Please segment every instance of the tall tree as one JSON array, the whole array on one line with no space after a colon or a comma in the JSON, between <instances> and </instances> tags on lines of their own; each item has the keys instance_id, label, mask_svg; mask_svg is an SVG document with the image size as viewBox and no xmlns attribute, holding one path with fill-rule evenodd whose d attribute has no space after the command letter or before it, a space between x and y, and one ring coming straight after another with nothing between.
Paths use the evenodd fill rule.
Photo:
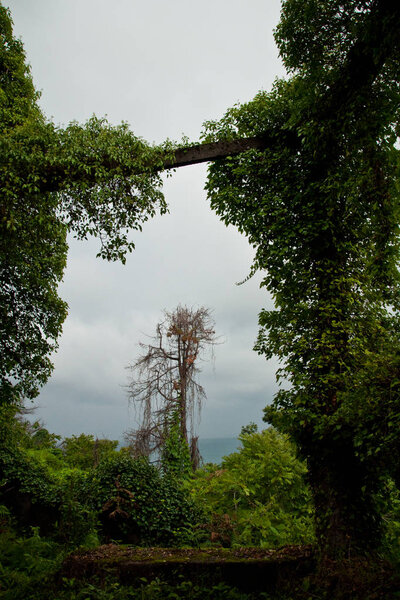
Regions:
<instances>
[{"instance_id":1,"label":"tall tree","mask_svg":"<svg viewBox=\"0 0 400 600\"><path fill-rule=\"evenodd\" d=\"M246 234L256 250L254 269L264 270L263 286L273 294L276 310L261 312L257 351L269 357L277 354L283 365L278 375L290 382L291 388L279 391L272 406L266 408L266 419L295 438L308 464L318 523L318 534L322 551L334 557L377 549L380 539L380 522L374 494L380 489L383 470L393 474L399 450L394 451L394 440L399 434L400 402L398 384L399 322L393 310L399 308L399 275L396 267L399 256L399 152L396 147L400 101L399 86L400 65L397 32L400 21L400 10L383 1L330 0L321 4L312 0L288 0L283 3L282 18L275 34L281 55L293 77L276 83L271 93L261 93L249 104L231 109L219 123L208 123L205 140L254 136L264 131L275 132L276 143L264 151L253 150L211 164L207 187L212 206L227 224L233 224ZM374 381L379 400L368 392L368 407L361 401L367 386L361 382ZM376 366L389 363L378 379ZM384 416L384 426L375 423Z\"/></svg>"},{"instance_id":2,"label":"tall tree","mask_svg":"<svg viewBox=\"0 0 400 600\"><path fill-rule=\"evenodd\" d=\"M194 433L194 414L200 412L202 400L205 396L204 388L196 381L196 376L199 372L199 362L206 349L211 348L217 341L214 329L214 324L209 310L203 307L195 309L179 306L172 312L165 312L165 319L157 325L156 333L151 344L140 343L141 354L134 364L129 367L132 373L129 385L129 398L138 406L140 427L130 437L137 451L149 455L152 451L162 448L172 427L178 422L181 438L186 447L191 446L192 455L194 459L197 439Z\"/></svg>"}]
</instances>

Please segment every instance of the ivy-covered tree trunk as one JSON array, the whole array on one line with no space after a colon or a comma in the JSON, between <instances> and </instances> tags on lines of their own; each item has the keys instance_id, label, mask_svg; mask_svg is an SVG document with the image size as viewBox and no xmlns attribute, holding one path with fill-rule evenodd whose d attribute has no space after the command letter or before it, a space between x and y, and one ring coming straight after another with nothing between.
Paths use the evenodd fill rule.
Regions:
<instances>
[{"instance_id":1,"label":"ivy-covered tree trunk","mask_svg":"<svg viewBox=\"0 0 400 600\"><path fill-rule=\"evenodd\" d=\"M380 474L371 472L365 462L355 455L353 444L350 435L347 444L343 437L335 439L324 439L314 444L312 452L308 459L308 477L314 501L316 518L316 532L319 551L322 558L343 559L356 555L374 553L378 549L382 539L381 518L373 495L379 488Z\"/></svg>"},{"instance_id":2,"label":"ivy-covered tree trunk","mask_svg":"<svg viewBox=\"0 0 400 600\"><path fill-rule=\"evenodd\" d=\"M374 461L360 456L354 444L356 429L345 415L352 395L352 384L345 372L354 372L362 358L358 356L355 341L361 344L365 351L371 350L368 343L369 336L365 329L377 326L376 315L360 307L355 311L354 306L363 302L358 289L366 284L359 273L355 287L351 264L360 260L357 233L348 231L346 221L348 205L339 198L333 200L328 196L319 198L324 211L330 212L329 229L317 233L311 245L309 269L315 292L315 300L309 307L309 320L302 323L305 330L313 341L309 346L313 352L303 355L302 366L297 368L297 375L304 375L305 389L298 390L294 398L294 405L304 410L304 421L298 425L293 419L290 426L292 435L297 439L299 450L307 459L309 481L316 511L316 533L321 557L337 560L357 554L373 553L379 548L382 538L381 518L374 497L380 486L381 476ZM327 180L330 174L320 170L319 175ZM376 290L374 304L378 304Z\"/></svg>"}]
</instances>

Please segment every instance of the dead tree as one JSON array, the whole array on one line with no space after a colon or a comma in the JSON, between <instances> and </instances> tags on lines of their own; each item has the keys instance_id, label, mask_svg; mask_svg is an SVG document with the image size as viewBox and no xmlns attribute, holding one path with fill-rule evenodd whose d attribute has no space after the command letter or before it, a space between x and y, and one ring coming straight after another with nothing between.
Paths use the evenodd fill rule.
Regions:
<instances>
[{"instance_id":1,"label":"dead tree","mask_svg":"<svg viewBox=\"0 0 400 600\"><path fill-rule=\"evenodd\" d=\"M124 436L135 454L148 456L153 452L161 449L168 433L171 416L177 413L182 440L191 447L191 440L198 441L194 434L195 414L200 415L202 401L205 397L205 391L195 378L199 372L199 362L207 349L211 349L217 342L214 329L214 323L209 310L203 307L196 310L179 306L172 312L165 312L163 321L157 325L156 332L150 344L140 343L141 354L134 364L127 367L131 372L128 393L137 410L138 429L129 431Z\"/></svg>"}]
</instances>

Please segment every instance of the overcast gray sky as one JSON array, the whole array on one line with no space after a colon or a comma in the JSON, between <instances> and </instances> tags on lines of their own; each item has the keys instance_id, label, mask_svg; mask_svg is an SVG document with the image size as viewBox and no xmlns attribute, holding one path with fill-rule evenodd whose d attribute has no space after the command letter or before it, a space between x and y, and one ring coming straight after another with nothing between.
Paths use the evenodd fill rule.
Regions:
<instances>
[{"instance_id":1,"label":"overcast gray sky","mask_svg":"<svg viewBox=\"0 0 400 600\"><path fill-rule=\"evenodd\" d=\"M95 259L99 243L71 241L67 268L60 293L70 306L55 361L54 374L38 398L37 418L42 418L50 429L62 435L84 432L120 440L124 431L134 426L134 411L129 407L124 386L128 383L126 366L137 358L139 341L153 333L164 309L173 310L178 304L210 307L216 322L216 331L226 341L216 348L214 363L204 361L200 381L207 393L199 429L201 437L236 437L242 425L252 421L262 424L262 409L277 391L274 374L277 364L256 355L252 349L257 333L258 312L272 303L266 292L259 289L260 275L241 286L234 285L249 273L253 253L245 238L233 228L226 228L208 206L204 189L207 167L200 165L178 169L171 178L165 179L164 191L171 214L148 221L142 233L135 234L136 251L129 255L126 266ZM273 29L279 20L280 0L93 0L2 0L12 11L15 34L22 38L36 87L42 91L41 107L58 124L87 120L91 115L106 116L114 124L127 120L135 134L157 144L167 138L178 140L184 135L198 141L203 121L219 118L233 104L250 100L261 89L269 90L275 78L285 76L273 39Z\"/></svg>"}]
</instances>

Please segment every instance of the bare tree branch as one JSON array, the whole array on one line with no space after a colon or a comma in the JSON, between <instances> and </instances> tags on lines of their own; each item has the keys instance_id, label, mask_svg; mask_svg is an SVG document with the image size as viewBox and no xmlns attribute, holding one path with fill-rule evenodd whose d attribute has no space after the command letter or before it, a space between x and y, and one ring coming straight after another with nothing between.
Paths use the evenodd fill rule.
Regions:
<instances>
[{"instance_id":1,"label":"bare tree branch","mask_svg":"<svg viewBox=\"0 0 400 600\"><path fill-rule=\"evenodd\" d=\"M202 401L205 397L205 391L195 378L200 371L197 365L204 352L218 342L214 328L214 324L209 310L203 307L196 310L179 306L172 312L165 312L165 319L157 325L156 332L150 344L139 343L142 352L137 361L128 367L132 374L128 387L128 397L136 405L139 426L137 430L130 430L125 436L134 453L148 456L156 450L161 448L165 440L171 415L177 413L179 417L179 425L183 439L189 444L189 434L194 440L194 416L196 409L200 411ZM192 457L198 464L198 450L196 441L192 443Z\"/></svg>"}]
</instances>

